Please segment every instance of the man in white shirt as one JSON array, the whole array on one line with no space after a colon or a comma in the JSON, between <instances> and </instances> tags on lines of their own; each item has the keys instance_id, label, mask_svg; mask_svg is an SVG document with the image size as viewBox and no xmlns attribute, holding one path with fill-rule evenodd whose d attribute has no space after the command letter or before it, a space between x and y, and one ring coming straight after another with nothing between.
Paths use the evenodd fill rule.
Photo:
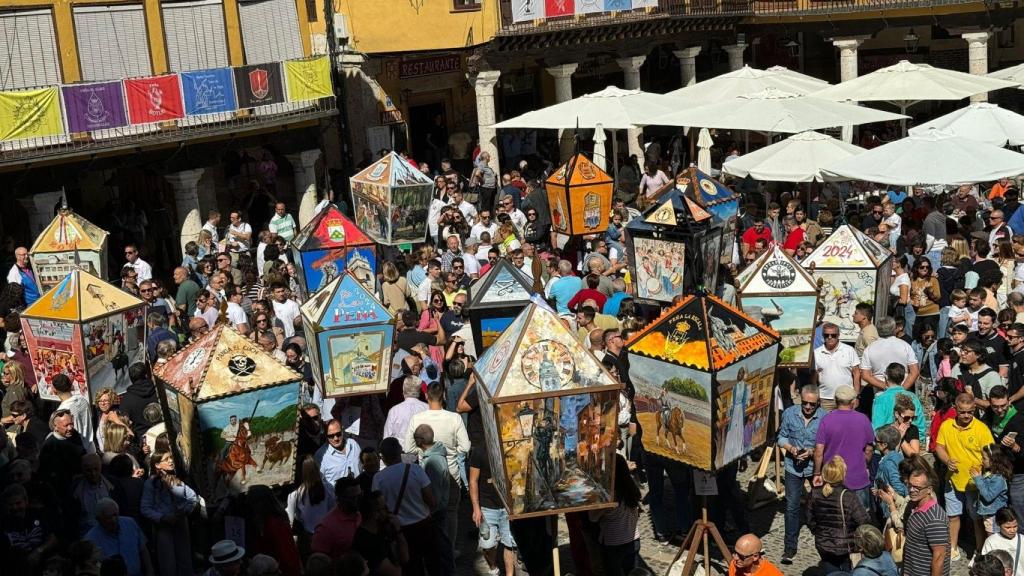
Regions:
<instances>
[{"instance_id":1,"label":"man in white shirt","mask_svg":"<svg viewBox=\"0 0 1024 576\"><path fill-rule=\"evenodd\" d=\"M442 273L440 260L436 259L431 259L427 265L427 276L419 286L417 293L417 301L423 304L424 308L428 307L434 281L440 279Z\"/></svg>"},{"instance_id":2,"label":"man in white shirt","mask_svg":"<svg viewBox=\"0 0 1024 576\"><path fill-rule=\"evenodd\" d=\"M499 228L497 223L492 217L492 210L485 208L480 211L477 223L471 228L470 235L471 238L480 239L481 232L488 232L493 239Z\"/></svg>"},{"instance_id":3,"label":"man in white shirt","mask_svg":"<svg viewBox=\"0 0 1024 576\"><path fill-rule=\"evenodd\" d=\"M293 300L287 298L287 289L285 285L280 283L275 283L272 287L274 314L283 324L284 333L286 338L294 337L295 331L294 320L300 316L300 310L298 304Z\"/></svg>"},{"instance_id":4,"label":"man in white shirt","mask_svg":"<svg viewBox=\"0 0 1024 576\"><path fill-rule=\"evenodd\" d=\"M404 401L390 408L387 415L382 438L392 437L400 440L404 440L409 427L409 421L415 415L428 409L428 404L418 399L420 393L422 381L418 375L408 375L404 377L402 386Z\"/></svg>"},{"instance_id":5,"label":"man in white shirt","mask_svg":"<svg viewBox=\"0 0 1024 576\"><path fill-rule=\"evenodd\" d=\"M95 447L93 442L94 432L91 405L86 397L74 393L73 383L69 377L61 372L52 377L50 383L60 402L56 411L69 410L73 418L75 428L81 435L83 444L87 453L95 453Z\"/></svg>"},{"instance_id":6,"label":"man in white shirt","mask_svg":"<svg viewBox=\"0 0 1024 576\"><path fill-rule=\"evenodd\" d=\"M295 235L297 228L296 222L290 214L286 213L286 208L284 203L278 202L275 206L275 213L269 222L269 230L282 238L289 243Z\"/></svg>"},{"instance_id":7,"label":"man in white shirt","mask_svg":"<svg viewBox=\"0 0 1024 576\"><path fill-rule=\"evenodd\" d=\"M220 222L221 218L219 211L215 210L211 210L208 214L208 219L203 225L202 229L210 233L214 247L216 246L220 240L217 228Z\"/></svg>"},{"instance_id":8,"label":"man in white shirt","mask_svg":"<svg viewBox=\"0 0 1024 576\"><path fill-rule=\"evenodd\" d=\"M247 315L241 305L244 295L242 288L238 286L231 286L229 289L226 314L230 325L240 332L243 335L248 335L250 331Z\"/></svg>"},{"instance_id":9,"label":"man in white shirt","mask_svg":"<svg viewBox=\"0 0 1024 576\"><path fill-rule=\"evenodd\" d=\"M125 256L127 260L125 266L134 269L137 275L137 284L143 281L152 279L152 267L148 263L141 259L138 248L135 244L127 244L125 247Z\"/></svg>"},{"instance_id":10,"label":"man in white shirt","mask_svg":"<svg viewBox=\"0 0 1024 576\"><path fill-rule=\"evenodd\" d=\"M328 422L326 431L327 443L318 450L314 457L320 469L323 480L329 486L333 486L338 479L346 477L357 477L362 471L360 460L361 449L354 439L348 438L340 421L333 419Z\"/></svg>"},{"instance_id":11,"label":"man in white shirt","mask_svg":"<svg viewBox=\"0 0 1024 576\"><path fill-rule=\"evenodd\" d=\"M835 410L835 391L840 386L849 385L859 392L860 388L860 360L853 347L839 341L839 328L834 323L824 323L822 329L824 344L814 350L814 356L819 396L821 407L827 411Z\"/></svg>"},{"instance_id":12,"label":"man in white shirt","mask_svg":"<svg viewBox=\"0 0 1024 576\"><path fill-rule=\"evenodd\" d=\"M891 317L883 317L876 323L879 339L873 342L865 348L861 361L861 378L878 391L884 391L887 387L885 372L890 363L897 363L907 367L907 375L902 385L906 389L911 391L920 373L918 362L911 346L895 335L896 329L895 320ZM870 406L861 406L861 409L870 411Z\"/></svg>"},{"instance_id":13,"label":"man in white shirt","mask_svg":"<svg viewBox=\"0 0 1024 576\"><path fill-rule=\"evenodd\" d=\"M450 205L457 207L459 209L467 223L475 223L477 220L477 212L475 207L470 203L464 200L462 192L458 189L450 190Z\"/></svg>"},{"instance_id":14,"label":"man in white shirt","mask_svg":"<svg viewBox=\"0 0 1024 576\"><path fill-rule=\"evenodd\" d=\"M512 222L520 232L524 228L527 222L527 217L522 211L514 207L513 199L509 196L505 195L499 200L498 213L507 213L509 216Z\"/></svg>"},{"instance_id":15,"label":"man in white shirt","mask_svg":"<svg viewBox=\"0 0 1024 576\"><path fill-rule=\"evenodd\" d=\"M194 317L205 319L208 329L212 329L219 318L219 311L216 306L216 299L210 292L205 290L199 292L196 298L196 304Z\"/></svg>"},{"instance_id":16,"label":"man in white shirt","mask_svg":"<svg viewBox=\"0 0 1024 576\"><path fill-rule=\"evenodd\" d=\"M226 234L227 246L228 250L235 253L248 251L252 237L252 229L250 225L242 221L240 212L234 211L229 214L230 223Z\"/></svg>"}]
</instances>

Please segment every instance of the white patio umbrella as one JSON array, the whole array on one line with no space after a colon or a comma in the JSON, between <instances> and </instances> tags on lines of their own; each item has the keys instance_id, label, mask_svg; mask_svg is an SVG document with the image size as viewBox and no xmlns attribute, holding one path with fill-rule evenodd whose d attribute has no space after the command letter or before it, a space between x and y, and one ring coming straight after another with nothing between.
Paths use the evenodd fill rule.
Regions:
<instances>
[{"instance_id":1,"label":"white patio umbrella","mask_svg":"<svg viewBox=\"0 0 1024 576\"><path fill-rule=\"evenodd\" d=\"M723 166L723 172L739 177L750 176L759 180L773 182L803 182L824 181L821 171L822 166L830 165L840 160L863 153L865 149L814 131L806 131L794 135L781 141L726 162Z\"/></svg>"},{"instance_id":2,"label":"white patio umbrella","mask_svg":"<svg viewBox=\"0 0 1024 576\"><path fill-rule=\"evenodd\" d=\"M896 64L824 89L814 93L815 97L839 101L851 101L862 102L877 101L888 102L896 106L905 114L907 108L921 101L936 100L957 100L999 89L1016 86L1020 83L933 67L925 64L916 64L903 60Z\"/></svg>"},{"instance_id":3,"label":"white patio umbrella","mask_svg":"<svg viewBox=\"0 0 1024 576\"><path fill-rule=\"evenodd\" d=\"M711 161L711 154L710 150L714 143L709 131L705 128L700 129L697 145L699 150L698 154L697 165L698 169L710 175L712 168Z\"/></svg>"},{"instance_id":4,"label":"white patio umbrella","mask_svg":"<svg viewBox=\"0 0 1024 576\"><path fill-rule=\"evenodd\" d=\"M933 129L921 134L911 135L823 167L822 174L827 180L848 179L902 186L925 185L956 185L992 181L1005 177L1013 177L1024 174L1024 154L988 144L967 139L942 130Z\"/></svg>"},{"instance_id":5,"label":"white patio umbrella","mask_svg":"<svg viewBox=\"0 0 1024 576\"><path fill-rule=\"evenodd\" d=\"M584 95L512 118L495 124L494 128L573 129L577 127L584 129L592 129L600 124L604 129L613 130L626 129L651 124L647 121L651 116L670 111L676 108L677 103L665 95L645 92L638 90L627 90L613 86L609 86L601 91Z\"/></svg>"},{"instance_id":6,"label":"white patio umbrella","mask_svg":"<svg viewBox=\"0 0 1024 576\"><path fill-rule=\"evenodd\" d=\"M844 103L786 92L773 88L768 88L762 91L654 117L654 124L672 126L694 126L723 129L750 130L771 133L794 133L838 126L862 124L900 119L905 116Z\"/></svg>"},{"instance_id":7,"label":"white patio umbrella","mask_svg":"<svg viewBox=\"0 0 1024 576\"><path fill-rule=\"evenodd\" d=\"M988 73L986 77L1014 82L1020 84L1024 84L1024 64L1019 64L1014 66L1000 70Z\"/></svg>"},{"instance_id":8,"label":"white patio umbrella","mask_svg":"<svg viewBox=\"0 0 1024 576\"><path fill-rule=\"evenodd\" d=\"M717 102L721 100L758 92L771 88L795 94L803 95L818 91L828 86L827 82L781 67L763 70L745 66L739 70L720 75L671 92L665 95L676 100L677 104L691 106Z\"/></svg>"},{"instance_id":9,"label":"white patio umbrella","mask_svg":"<svg viewBox=\"0 0 1024 576\"><path fill-rule=\"evenodd\" d=\"M1002 147L1007 145L1014 146L1024 145L1024 116L987 102L975 102L964 108L955 111L910 129L910 134L919 134L934 128L950 131L961 137Z\"/></svg>"},{"instance_id":10,"label":"white patio umbrella","mask_svg":"<svg viewBox=\"0 0 1024 576\"><path fill-rule=\"evenodd\" d=\"M594 138L593 139L594 143L593 160L594 164L598 166L602 170L607 171L607 167L605 145L607 139L603 128L599 123L595 128Z\"/></svg>"}]
</instances>

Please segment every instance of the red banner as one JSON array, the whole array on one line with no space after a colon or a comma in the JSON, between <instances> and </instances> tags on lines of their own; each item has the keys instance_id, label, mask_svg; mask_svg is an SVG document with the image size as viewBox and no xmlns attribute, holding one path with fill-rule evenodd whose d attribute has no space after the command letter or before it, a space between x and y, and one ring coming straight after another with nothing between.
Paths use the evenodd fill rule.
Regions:
<instances>
[{"instance_id":1,"label":"red banner","mask_svg":"<svg viewBox=\"0 0 1024 576\"><path fill-rule=\"evenodd\" d=\"M575 4L574 0L546 0L546 17L551 18L561 16L573 15L575 11Z\"/></svg>"},{"instance_id":2,"label":"red banner","mask_svg":"<svg viewBox=\"0 0 1024 576\"><path fill-rule=\"evenodd\" d=\"M128 105L130 124L142 124L172 120L182 118L184 114L180 85L180 77L176 74L165 75L145 78L127 79L124 82Z\"/></svg>"}]
</instances>

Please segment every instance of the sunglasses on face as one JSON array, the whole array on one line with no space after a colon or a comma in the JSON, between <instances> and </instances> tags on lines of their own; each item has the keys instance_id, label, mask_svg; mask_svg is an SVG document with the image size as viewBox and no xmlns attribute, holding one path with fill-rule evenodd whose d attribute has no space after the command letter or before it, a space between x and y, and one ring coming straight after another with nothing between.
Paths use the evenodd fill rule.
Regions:
<instances>
[{"instance_id":1,"label":"sunglasses on face","mask_svg":"<svg viewBox=\"0 0 1024 576\"><path fill-rule=\"evenodd\" d=\"M836 339L840 336L838 334L826 333L822 335L824 339Z\"/></svg>"},{"instance_id":2,"label":"sunglasses on face","mask_svg":"<svg viewBox=\"0 0 1024 576\"><path fill-rule=\"evenodd\" d=\"M336 438L340 438L343 436L343 432L338 432L336 433L327 435L327 438L332 439Z\"/></svg>"}]
</instances>

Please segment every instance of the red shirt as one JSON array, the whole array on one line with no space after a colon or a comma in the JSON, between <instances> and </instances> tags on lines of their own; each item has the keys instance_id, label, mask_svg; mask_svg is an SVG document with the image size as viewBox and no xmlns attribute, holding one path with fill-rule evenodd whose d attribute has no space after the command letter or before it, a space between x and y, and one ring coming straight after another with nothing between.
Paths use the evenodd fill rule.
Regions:
<instances>
[{"instance_id":1,"label":"red shirt","mask_svg":"<svg viewBox=\"0 0 1024 576\"><path fill-rule=\"evenodd\" d=\"M791 250L795 252L799 247L800 244L804 242L804 230L798 226L788 233L783 245L783 248L787 250Z\"/></svg>"},{"instance_id":2,"label":"red shirt","mask_svg":"<svg viewBox=\"0 0 1024 576\"><path fill-rule=\"evenodd\" d=\"M742 235L742 242L747 245L749 249L754 249L758 239L762 239L769 245L771 245L772 238L771 231L768 226L763 226L761 231L759 234L755 227L748 228Z\"/></svg>"},{"instance_id":3,"label":"red shirt","mask_svg":"<svg viewBox=\"0 0 1024 576\"><path fill-rule=\"evenodd\" d=\"M607 296L595 289L585 288L578 292L568 303L567 306L570 310L575 310L576 305L582 305L586 300L593 299L597 305L596 311L599 312L602 310L604 305L607 300Z\"/></svg>"},{"instance_id":4,"label":"red shirt","mask_svg":"<svg viewBox=\"0 0 1024 576\"><path fill-rule=\"evenodd\" d=\"M336 507L328 513L317 527L312 538L311 547L312 552L318 552L326 554L336 560L351 550L355 533L361 522L361 517L358 512L352 516L343 512Z\"/></svg>"}]
</instances>

